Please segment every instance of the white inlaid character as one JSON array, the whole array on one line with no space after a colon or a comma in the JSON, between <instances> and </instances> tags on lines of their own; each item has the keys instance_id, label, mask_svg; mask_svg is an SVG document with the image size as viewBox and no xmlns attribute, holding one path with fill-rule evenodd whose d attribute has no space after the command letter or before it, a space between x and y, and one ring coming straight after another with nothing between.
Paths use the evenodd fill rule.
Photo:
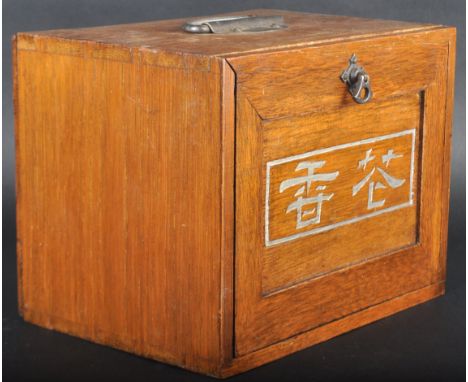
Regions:
<instances>
[{"instance_id":1,"label":"white inlaid character","mask_svg":"<svg viewBox=\"0 0 468 382\"><path fill-rule=\"evenodd\" d=\"M393 133L340 144L268 161L266 165L265 209L265 245L268 247L289 242L301 238L334 230L341 227L405 208L414 206L414 181L416 142L416 129L409 129ZM358 169L361 170L364 178L357 185L353 186L354 177L342 177L351 169L339 160L333 163L334 172L324 173L323 168L332 166L331 162L322 156L335 152L335 158L346 150L361 147L358 151L353 151L358 155L355 159ZM295 223L289 232L281 234L277 232L271 237L271 223L278 227L276 218L272 219L270 203L274 199L276 204L281 203L281 213L295 212ZM273 187L271 181L271 174L277 167L296 161L296 171L303 170L296 178L292 177ZM364 186L368 202L365 211L354 215L347 214L348 210L343 213L343 206L349 206L350 200L344 202L343 198L352 197L359 192L363 192ZM399 140L399 148L404 143L411 148L409 156L389 147L381 154L372 149L376 142L391 141ZM407 198L400 194L404 199L393 200L387 199L375 200L379 190L387 190L385 195L395 188L400 187L404 184L408 184ZM392 168L394 162L405 166L405 176L400 175L403 179L395 177ZM278 196L288 188L292 188L294 192L293 200L278 200ZM330 181L340 182L336 191L328 192ZM361 199L354 198L357 204ZM328 202L333 203L332 208ZM355 191L353 196L351 190ZM321 158L317 159L318 154Z\"/></svg>"},{"instance_id":2,"label":"white inlaid character","mask_svg":"<svg viewBox=\"0 0 468 382\"><path fill-rule=\"evenodd\" d=\"M374 191L378 189L387 189L386 185L379 181L374 181L374 175L376 171L381 174L387 185L394 189L400 187L405 183L405 179L398 179L392 176L379 167L375 166L372 169L360 182L353 186L352 196L354 196L368 183L368 202L367 209L381 208L385 203L385 199L374 201ZM365 158L358 161L358 169L365 169L367 165L376 158L372 154L372 148L368 150L367 149ZM382 162L387 167L392 159L400 158L404 155L394 153L393 149L389 149L387 154L382 155Z\"/></svg>"},{"instance_id":3,"label":"white inlaid character","mask_svg":"<svg viewBox=\"0 0 468 382\"><path fill-rule=\"evenodd\" d=\"M320 169L325 165L326 161L304 162L298 164L295 171L299 171L307 169L307 175L301 176L294 178L288 179L282 182L279 189L280 193L284 192L288 188L300 186L294 195L297 199L286 208L286 213L296 210L296 230L307 226L320 223L322 207L323 202L331 200L334 194L326 194L322 192L326 189L326 185L320 184L314 188L319 193L314 196L308 197L311 186L313 182L327 182L335 180L339 174L339 171L327 173L315 173L316 169ZM305 208L311 205L316 205L312 208L307 209Z\"/></svg>"}]
</instances>

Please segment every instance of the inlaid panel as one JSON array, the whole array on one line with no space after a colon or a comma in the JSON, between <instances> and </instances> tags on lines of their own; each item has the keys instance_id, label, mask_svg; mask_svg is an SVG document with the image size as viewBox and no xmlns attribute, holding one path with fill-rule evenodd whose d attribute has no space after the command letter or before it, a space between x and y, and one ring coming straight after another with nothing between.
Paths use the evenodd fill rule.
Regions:
<instances>
[{"instance_id":1,"label":"inlaid panel","mask_svg":"<svg viewBox=\"0 0 468 382\"><path fill-rule=\"evenodd\" d=\"M416 128L390 134L347 143L274 160L267 163L266 168L265 239L265 246L279 245L300 238L332 230L402 208L413 206L415 144Z\"/></svg>"},{"instance_id":2,"label":"inlaid panel","mask_svg":"<svg viewBox=\"0 0 468 382\"><path fill-rule=\"evenodd\" d=\"M418 232L418 193L419 143L421 132L423 94L417 93L359 107L342 108L341 113L327 112L310 114L301 117L272 120L263 122L264 222L264 253L262 257L262 290L265 295L310 279L416 243Z\"/></svg>"}]
</instances>

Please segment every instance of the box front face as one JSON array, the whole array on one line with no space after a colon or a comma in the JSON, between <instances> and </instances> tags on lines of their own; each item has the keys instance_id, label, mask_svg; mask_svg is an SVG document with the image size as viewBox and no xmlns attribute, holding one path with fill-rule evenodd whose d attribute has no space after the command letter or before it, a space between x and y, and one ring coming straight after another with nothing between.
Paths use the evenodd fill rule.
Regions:
<instances>
[{"instance_id":1,"label":"box front face","mask_svg":"<svg viewBox=\"0 0 468 382\"><path fill-rule=\"evenodd\" d=\"M385 301L440 281L443 273L439 253L443 193L440 179L443 166L446 84L447 40L434 34L399 36L397 44L392 37L284 52L245 57L231 60L237 76L236 222L236 305L235 342L237 355L245 354ZM360 63L370 76L375 97L366 104L355 104L339 77L352 53L356 53Z\"/></svg>"}]
</instances>

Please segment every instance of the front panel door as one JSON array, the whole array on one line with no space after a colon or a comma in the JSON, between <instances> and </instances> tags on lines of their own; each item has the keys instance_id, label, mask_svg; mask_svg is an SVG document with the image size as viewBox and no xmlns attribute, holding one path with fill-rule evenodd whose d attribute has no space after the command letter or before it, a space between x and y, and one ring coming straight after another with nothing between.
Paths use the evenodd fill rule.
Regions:
<instances>
[{"instance_id":1,"label":"front panel door","mask_svg":"<svg viewBox=\"0 0 468 382\"><path fill-rule=\"evenodd\" d=\"M439 263L443 190L445 112L448 50L447 36L427 32L295 50L258 54L229 60L237 75L236 184L235 342L237 355L245 354L369 307L438 282L444 277L443 267ZM375 97L363 106L354 102L339 77L353 52L370 75Z\"/></svg>"}]
</instances>

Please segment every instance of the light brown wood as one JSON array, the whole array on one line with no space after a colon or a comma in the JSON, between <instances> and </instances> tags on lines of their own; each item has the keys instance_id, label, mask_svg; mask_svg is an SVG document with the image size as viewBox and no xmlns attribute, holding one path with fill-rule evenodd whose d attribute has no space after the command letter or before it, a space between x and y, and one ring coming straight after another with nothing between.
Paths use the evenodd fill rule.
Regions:
<instances>
[{"instance_id":1,"label":"light brown wood","mask_svg":"<svg viewBox=\"0 0 468 382\"><path fill-rule=\"evenodd\" d=\"M368 19L353 17L307 13L270 9L256 9L210 16L213 17L231 15L282 15L288 25L287 29L276 31L272 33L253 33L205 35L189 34L184 32L181 27L188 21L197 18L167 20L130 24L74 29L66 29L42 32L31 32L36 37L47 36L54 37L59 41L66 41L65 46L69 49L69 42L73 41L79 44L73 46L73 50L79 50L84 48L84 43L91 42L111 46L112 50L123 48L145 52L153 59L159 60L162 56L150 54L165 52L170 56L174 54L188 59L203 61L208 56L217 56L238 55L256 51L275 50L299 46L370 37L375 35L396 34L431 29L439 27L436 25L387 20ZM47 47L56 51L60 45L55 44Z\"/></svg>"},{"instance_id":2,"label":"light brown wood","mask_svg":"<svg viewBox=\"0 0 468 382\"><path fill-rule=\"evenodd\" d=\"M225 60L222 64L222 119L221 123L222 141L222 201L222 213L221 220L222 232L221 265L221 287L220 291L221 311L220 317L221 325L221 352L223 363L229 363L232 359L233 354L234 332L234 249L235 227L233 223L235 210L234 205L235 155L235 75L231 68Z\"/></svg>"},{"instance_id":3,"label":"light brown wood","mask_svg":"<svg viewBox=\"0 0 468 382\"><path fill-rule=\"evenodd\" d=\"M26 320L197 370L214 373L221 361L220 344L221 274L221 140L220 119L221 82L219 74L67 55L60 55L20 49L18 53L17 81L18 187L18 234L21 251L22 276L21 309Z\"/></svg>"},{"instance_id":4,"label":"light brown wood","mask_svg":"<svg viewBox=\"0 0 468 382\"><path fill-rule=\"evenodd\" d=\"M206 374L226 378L442 294L444 289L450 164L451 115L453 100L455 29L439 26L269 10L251 10L240 14L284 14L289 29L269 33L229 35L190 35L181 31L182 20L18 34L13 43L17 171L18 284L19 308L26 321ZM266 163L306 153L326 162L323 172L339 171L340 177L320 191L333 193L333 199L324 203L319 228L367 214L367 185L355 197L348 193L364 173L357 163L372 143L373 155L379 159L391 148L400 155L384 168L397 179L406 179L414 156L413 205L334 229L267 246L265 242ZM276 240L309 230L297 227L296 212L284 213L299 191L293 187L277 192L283 181L303 174L295 169L302 159L297 158L271 166L271 240ZM375 96L367 106L354 103L338 77L353 52L371 76ZM375 189L375 196L389 205L403 204L411 189L408 180L394 189ZM345 145L403 131L412 133L352 146Z\"/></svg>"},{"instance_id":5,"label":"light brown wood","mask_svg":"<svg viewBox=\"0 0 468 382\"><path fill-rule=\"evenodd\" d=\"M446 266L447 248L448 232L450 185L450 170L451 158L452 136L453 110L454 96L456 41L456 32L453 28L451 37L448 42L448 56L447 69L448 67L446 82L447 80L447 94L445 110L445 122L444 129L445 133L444 140L444 166L442 170L442 192L444 200L442 204L442 219L441 223L443 228L441 229L440 252L437 277L441 279L445 280L446 276Z\"/></svg>"},{"instance_id":6,"label":"light brown wood","mask_svg":"<svg viewBox=\"0 0 468 382\"><path fill-rule=\"evenodd\" d=\"M324 182L324 195L333 195L331 200L323 202L320 223L313 224L313 228L322 228L379 211L379 207L368 210L368 183L353 197L352 187L360 182L375 168L377 173L373 177L387 188L374 191L375 200L384 200L384 208L402 206L413 200L414 208L404 208L353 224L347 224L337 229L308 238L268 247L262 257L262 290L265 294L361 261L366 261L375 256L381 255L417 243L417 205L419 185L417 175L411 181L409 173L418 174L421 100L419 93L406 97L392 98L384 102L373 102L358 109L353 105L342 108L340 112L317 113L298 118L274 120L263 124L263 162L347 143L356 143L360 140L385 136L404 131L405 135L312 156L303 160L310 162L324 160L326 165L317 173L339 172L334 181ZM304 175L306 171L294 171L300 160L294 160L285 164L273 166L270 171L269 220L269 238L272 242L310 230L312 226L296 229L296 212L283 213L295 198L296 186L279 193L280 181L296 176ZM378 167L405 183L392 190L379 173ZM368 149L375 159L364 169L358 167L358 161L364 158ZM390 148L399 156L386 165L381 160ZM347 250L342 249L345 241ZM414 155L412 152L414 138ZM411 191L414 197L409 197Z\"/></svg>"},{"instance_id":7,"label":"light brown wood","mask_svg":"<svg viewBox=\"0 0 468 382\"><path fill-rule=\"evenodd\" d=\"M441 224L440 215L443 208L441 170L444 165L444 117L445 103L449 32L424 32L416 35L398 36L398 44L387 37L370 41L345 43L285 52L265 53L260 61L247 56L229 60L238 77L237 138L243 145L237 144L236 210L236 354L241 356L379 302L440 281L440 233L447 228ZM422 134L423 150L416 141L415 156L422 156L422 169L418 169L419 160L415 160L414 174L422 179L415 181L416 201L413 206L317 234L269 247L265 238L266 162L315 150L415 128L417 138ZM361 57L373 57L376 69L372 80L375 85L375 96L371 103L363 107L354 103L341 87L341 97L334 95L326 96L329 87L339 93L339 80L330 73L340 73L339 52L354 52ZM287 237L294 229L294 213L285 213L288 203L293 201L297 187L269 201L269 215L278 232L271 231L273 238ZM341 205L324 214L326 222L340 221L342 213L359 216L358 201L350 197L338 200ZM276 176L272 171L270 181L277 190L280 181L294 177L294 167L299 161L293 161ZM347 162L346 155L357 164L356 156L348 150L347 154L319 157L331 161L330 172L337 161ZM344 180L335 187L331 186L330 194L344 191L355 183ZM404 68L405 77L398 87L393 67ZM320 69L328 73L329 81L321 80ZM276 81L267 81L265 74L271 72ZM394 148L383 140L385 150ZM356 177L350 167L347 176ZM314 111L310 114L304 114L309 106ZM377 59L385 63L377 69ZM307 68L313 73L307 80ZM311 78L319 80L316 87ZM300 92L309 96L298 98ZM399 115L390 105L400 110ZM412 56L412 61L402 58ZM336 208L346 211L337 213Z\"/></svg>"},{"instance_id":8,"label":"light brown wood","mask_svg":"<svg viewBox=\"0 0 468 382\"><path fill-rule=\"evenodd\" d=\"M262 119L269 119L336 109L355 104L338 76L347 66L349 57L355 52L360 64L365 64L366 71L370 73L373 92L373 101L410 92L417 92L433 80L436 72L441 69L437 66L432 67L426 63L438 63L447 53L447 44L436 37L445 33L428 31L415 34L405 34L397 36L368 39L356 42L345 42L301 49L265 53L261 61L256 54L227 59L236 71L241 92L246 96Z\"/></svg>"},{"instance_id":9,"label":"light brown wood","mask_svg":"<svg viewBox=\"0 0 468 382\"><path fill-rule=\"evenodd\" d=\"M444 288L443 283L431 285L422 289L411 292L404 295L384 302L375 306L371 306L365 309L341 318L326 325L321 326L313 330L310 330L246 355L234 358L232 363L222 370L220 377L225 378L238 374L270 362L313 345L323 342L339 335L394 314L398 312L437 297L444 293Z\"/></svg>"}]
</instances>

